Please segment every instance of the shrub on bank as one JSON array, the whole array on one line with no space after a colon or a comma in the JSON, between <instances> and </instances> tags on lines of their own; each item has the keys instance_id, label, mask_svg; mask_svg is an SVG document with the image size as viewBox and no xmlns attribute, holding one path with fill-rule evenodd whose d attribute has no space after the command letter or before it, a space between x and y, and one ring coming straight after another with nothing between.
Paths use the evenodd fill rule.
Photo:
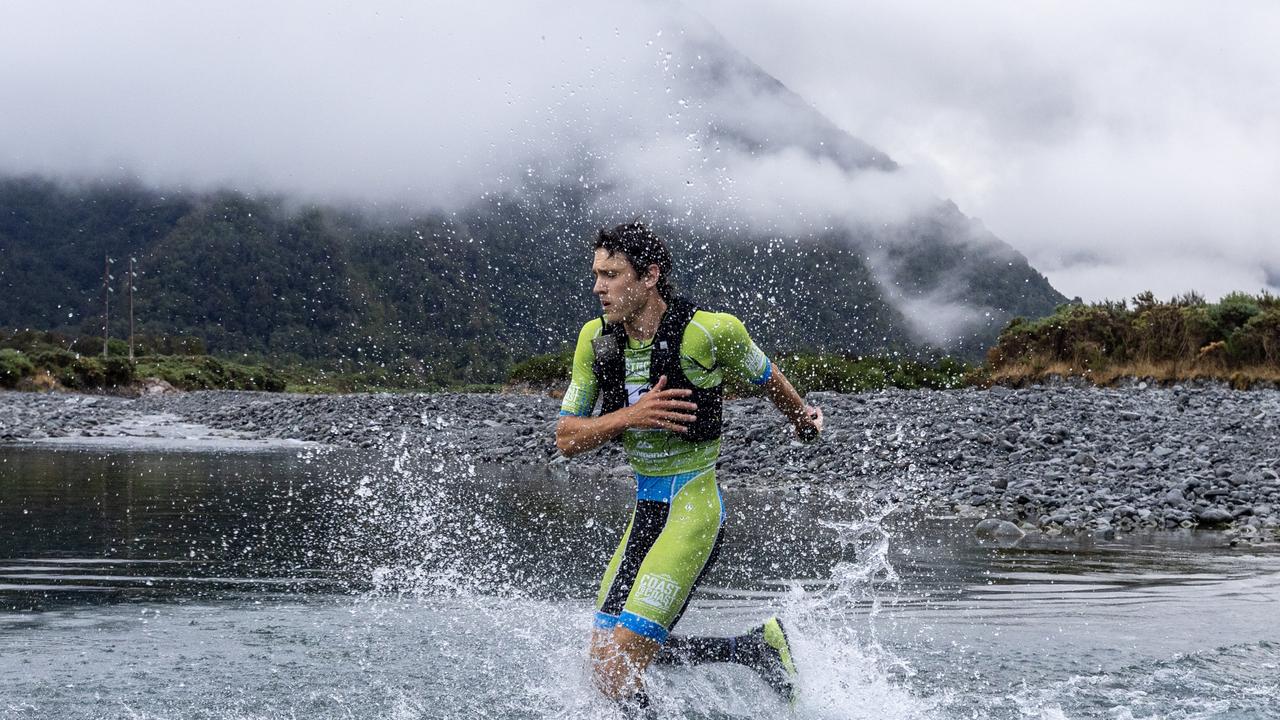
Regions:
<instances>
[{"instance_id":1,"label":"shrub on bank","mask_svg":"<svg viewBox=\"0 0 1280 720\"><path fill-rule=\"evenodd\" d=\"M37 351L31 355L32 362L37 367L46 369L52 372L72 366L81 356L81 354L58 348Z\"/></svg>"},{"instance_id":2,"label":"shrub on bank","mask_svg":"<svg viewBox=\"0 0 1280 720\"><path fill-rule=\"evenodd\" d=\"M81 355L77 355L68 363L57 368L56 373L52 368L48 368L60 385L68 389L87 390L104 387L106 375L102 364L95 359Z\"/></svg>"},{"instance_id":3,"label":"shrub on bank","mask_svg":"<svg viewBox=\"0 0 1280 720\"><path fill-rule=\"evenodd\" d=\"M1016 318L1008 324L987 356L984 373L996 379L1032 379L1048 374L1065 374L1112 380L1125 373L1138 372L1169 379L1215 377L1248 386L1248 378L1267 379L1280 372L1280 299L1265 292L1257 296L1240 293L1229 294L1217 303L1209 303L1193 292L1161 303L1148 291L1128 301L1062 305L1049 317L1033 320Z\"/></svg>"},{"instance_id":4,"label":"shrub on bank","mask_svg":"<svg viewBox=\"0 0 1280 720\"><path fill-rule=\"evenodd\" d=\"M256 390L275 392L284 391L286 384L284 378L272 368L237 363L208 356L157 356L141 358L137 361L136 374L141 377L159 377L177 388L187 390L216 389Z\"/></svg>"},{"instance_id":5,"label":"shrub on bank","mask_svg":"<svg viewBox=\"0 0 1280 720\"><path fill-rule=\"evenodd\" d=\"M124 387L133 383L135 379L135 363L124 357L118 357L112 356L100 361L103 369L103 383L105 387L114 388Z\"/></svg>"},{"instance_id":6,"label":"shrub on bank","mask_svg":"<svg viewBox=\"0 0 1280 720\"><path fill-rule=\"evenodd\" d=\"M507 383L513 385L548 388L567 385L571 375L573 351L569 349L561 352L534 356L519 363L509 373Z\"/></svg>"},{"instance_id":7,"label":"shrub on bank","mask_svg":"<svg viewBox=\"0 0 1280 720\"><path fill-rule=\"evenodd\" d=\"M1256 341L1258 350L1257 356L1261 361L1269 364L1280 365L1280 306L1266 309L1250 319L1246 324L1244 329L1247 334Z\"/></svg>"},{"instance_id":8,"label":"shrub on bank","mask_svg":"<svg viewBox=\"0 0 1280 720\"><path fill-rule=\"evenodd\" d=\"M42 369L46 371L63 387L76 390L112 389L129 386L135 379L135 364L126 358L116 357L101 358L82 355L77 356L71 353L49 353L44 356L50 364L35 363Z\"/></svg>"},{"instance_id":9,"label":"shrub on bank","mask_svg":"<svg viewBox=\"0 0 1280 720\"><path fill-rule=\"evenodd\" d=\"M9 348L0 349L0 387L12 388L17 387L20 381L34 373L35 367L23 352Z\"/></svg>"}]
</instances>

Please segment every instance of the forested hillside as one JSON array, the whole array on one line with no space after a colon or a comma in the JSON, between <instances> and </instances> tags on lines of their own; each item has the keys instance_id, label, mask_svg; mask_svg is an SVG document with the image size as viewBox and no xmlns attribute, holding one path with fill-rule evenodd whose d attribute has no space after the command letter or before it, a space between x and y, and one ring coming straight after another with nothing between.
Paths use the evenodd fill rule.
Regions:
<instances>
[{"instance_id":1,"label":"forested hillside","mask_svg":"<svg viewBox=\"0 0 1280 720\"><path fill-rule=\"evenodd\" d=\"M210 352L379 366L427 379L482 382L500 379L516 359L561 348L597 309L589 290L590 239L593 228L632 218L599 216L584 198L562 188L483 200L459 211L388 217L334 207L300 206L275 197L250 197L240 193L163 192L128 183L66 185L39 178L0 179L0 327L101 334L104 255L114 259L111 335L122 338L128 331L122 308L129 257L136 258L135 311L138 332L154 335L194 335L204 339ZM952 225L969 222L951 207L910 240L881 250L906 256L892 288L874 276L866 254L874 239L851 237L846 230L795 238L687 228L660 217L648 218L669 238L677 260L676 283L702 304L739 313L760 342L773 351L806 349L858 354L922 348L891 295L925 294L944 280L970 289L968 301L995 312L987 323L958 332L954 349L971 354L989 344L1010 315L1043 316L1064 299L1018 255L993 239L986 249L949 242Z\"/></svg>"}]
</instances>

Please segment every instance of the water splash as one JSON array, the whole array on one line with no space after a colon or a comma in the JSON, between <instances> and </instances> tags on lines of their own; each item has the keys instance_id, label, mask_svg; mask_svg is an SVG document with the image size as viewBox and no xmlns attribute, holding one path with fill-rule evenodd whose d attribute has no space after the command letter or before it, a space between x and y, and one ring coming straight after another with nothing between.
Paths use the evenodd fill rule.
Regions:
<instances>
[{"instance_id":1,"label":"water splash","mask_svg":"<svg viewBox=\"0 0 1280 720\"><path fill-rule=\"evenodd\" d=\"M362 467L357 477L337 485L334 510L346 525L334 534L333 551L344 558L365 589L353 609L361 622L385 623L406 613L428 612L445 637L472 637L472 646L439 648L456 668L471 665L463 656L478 652L501 656L492 668L476 670L504 674L510 685L501 693L484 692L452 710L491 713L500 706L509 717L605 718L612 710L591 684L586 647L592 608L586 596L551 600L531 596L527 589L537 583L521 558L531 551L510 535L511 518L495 517L493 482L472 482L476 471L466 456L398 441L388 452L391 462ZM874 626L883 593L891 592L898 576L889 560L890 538L883 521L895 508L885 507L854 521L821 520L820 529L835 538L840 559L821 582L795 581L775 600L788 627L803 674L795 716L807 718L922 718L931 704L912 696L898 681L909 666L878 643ZM747 668L725 665L676 669L652 669L649 678L656 718L784 717L789 712L766 685ZM862 507L866 499L828 490L817 502ZM602 564L609 546L607 541L594 549ZM526 522L545 523L545 518L534 516ZM591 529L594 518L580 526ZM560 577L560 586L574 584ZM407 703L405 713L417 711Z\"/></svg>"},{"instance_id":2,"label":"water splash","mask_svg":"<svg viewBox=\"0 0 1280 720\"><path fill-rule=\"evenodd\" d=\"M468 457L431 444L410 445L403 434L385 449L390 462L369 463L359 471L357 481L336 484L334 518L341 523L331 540L332 553L350 569L357 584L364 584L370 597L406 595L452 597L488 594L503 597L521 597L520 571L514 564L520 550L508 537L504 525L485 511L494 501L494 488L475 482L475 463Z\"/></svg>"},{"instance_id":3,"label":"water splash","mask_svg":"<svg viewBox=\"0 0 1280 720\"><path fill-rule=\"evenodd\" d=\"M874 509L869 514L854 520L821 520L818 525L834 534L843 559L835 563L826 582L812 589L800 582L791 583L783 612L802 673L797 716L809 718L929 718L934 703L914 695L898 680L913 673L908 662L886 649L880 642L875 628L885 597L893 595L899 577L890 560L891 537L884 522L897 506L872 504L865 498L848 497L840 491L827 491L828 502Z\"/></svg>"},{"instance_id":4,"label":"water splash","mask_svg":"<svg viewBox=\"0 0 1280 720\"><path fill-rule=\"evenodd\" d=\"M1232 714L1277 688L1262 677L1243 685L1230 655L1176 660L1170 667L1139 664L1131 672L1093 673L1036 685L1007 682L1021 673L1005 665L941 673L929 663L982 662L1018 663L1024 651L982 645L976 654L954 642L973 642L954 629L964 616L944 620L938 637L909 608L945 612L950 595L937 606L919 606L913 576L904 582L896 562L905 552L899 507L878 496L810 487L798 523L778 523L771 533L756 533L745 562L769 578L730 576L729 588L709 588L694 599L693 624L740 632L773 611L785 621L801 672L799 701L791 712L751 670L733 665L651 669L648 676L655 718L988 718L1166 718L1262 717L1266 714ZM365 465L345 483L335 482L335 515L347 524L335 537L335 552L345 552L364 589L349 609L351 624L362 628L361 651L378 658L396 648L431 673L408 688L389 686L378 691L394 698L395 717L621 718L591 685L587 654L595 576L607 553L617 520L590 506L591 489L563 477L554 488L565 504L518 514L505 504L537 482L526 477L507 486L476 470L465 454L399 445L386 465ZM815 574L777 581L779 570L767 560L790 550L835 560ZM1201 680L1200 661L1235 689L1226 697ZM794 511L773 492L758 510ZM531 564L530 555L561 548L562 557ZM1258 664L1274 666L1278 652L1264 644ZM422 636L418 644L389 639L410 631ZM898 488L911 487L908 467ZM904 639L899 623L916 633ZM559 560L576 557L576 570ZM758 583L781 591L758 590Z\"/></svg>"}]
</instances>

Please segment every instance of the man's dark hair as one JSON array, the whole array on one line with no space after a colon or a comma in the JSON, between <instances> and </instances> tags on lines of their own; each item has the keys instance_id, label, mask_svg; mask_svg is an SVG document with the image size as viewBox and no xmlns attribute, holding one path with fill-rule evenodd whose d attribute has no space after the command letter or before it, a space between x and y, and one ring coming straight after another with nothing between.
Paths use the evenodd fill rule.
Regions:
<instances>
[{"instance_id":1,"label":"man's dark hair","mask_svg":"<svg viewBox=\"0 0 1280 720\"><path fill-rule=\"evenodd\" d=\"M657 264L660 273L657 288L661 297L666 301L671 301L674 297L674 290L670 281L673 264L671 255L664 242L645 225L637 220L608 229L600 229L595 242L595 250L604 249L611 255L620 252L624 255L639 277L644 277L650 264Z\"/></svg>"}]
</instances>

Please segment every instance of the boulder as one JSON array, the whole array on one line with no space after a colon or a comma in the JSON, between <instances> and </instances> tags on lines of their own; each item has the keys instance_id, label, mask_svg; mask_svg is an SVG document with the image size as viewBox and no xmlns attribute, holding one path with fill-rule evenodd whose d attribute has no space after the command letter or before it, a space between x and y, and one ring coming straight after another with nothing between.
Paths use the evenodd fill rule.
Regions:
<instances>
[{"instance_id":1,"label":"boulder","mask_svg":"<svg viewBox=\"0 0 1280 720\"><path fill-rule=\"evenodd\" d=\"M1229 523L1233 520L1233 515L1228 511L1224 509L1216 507L1210 507L1199 512L1197 517L1201 525L1211 526L1222 525Z\"/></svg>"},{"instance_id":2,"label":"boulder","mask_svg":"<svg viewBox=\"0 0 1280 720\"><path fill-rule=\"evenodd\" d=\"M996 518L987 518L976 524L973 531L975 536L981 538L1014 539L1023 537L1026 533L1012 522Z\"/></svg>"}]
</instances>

